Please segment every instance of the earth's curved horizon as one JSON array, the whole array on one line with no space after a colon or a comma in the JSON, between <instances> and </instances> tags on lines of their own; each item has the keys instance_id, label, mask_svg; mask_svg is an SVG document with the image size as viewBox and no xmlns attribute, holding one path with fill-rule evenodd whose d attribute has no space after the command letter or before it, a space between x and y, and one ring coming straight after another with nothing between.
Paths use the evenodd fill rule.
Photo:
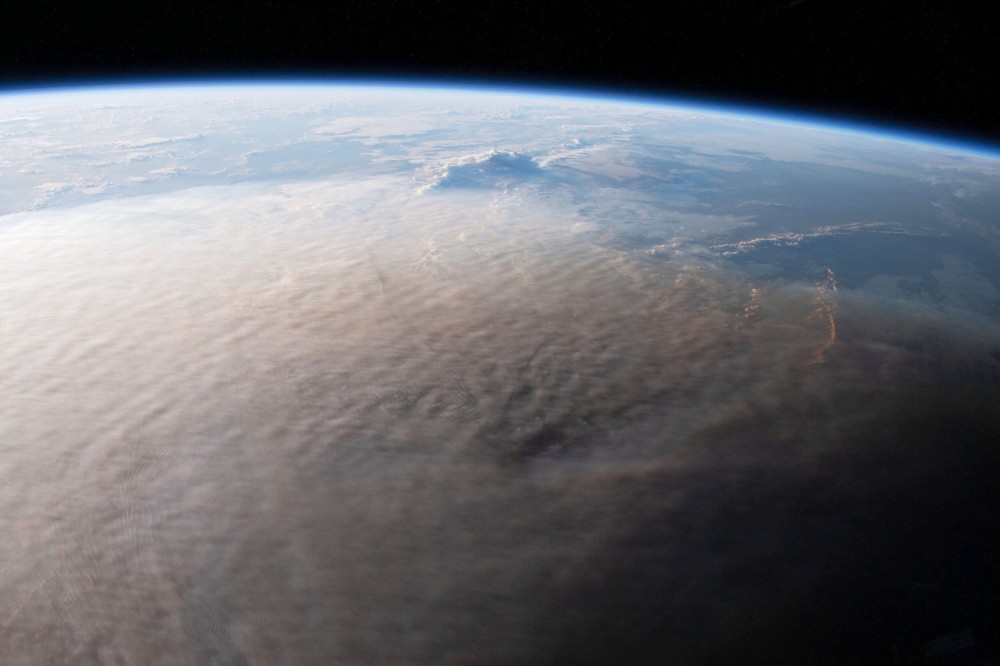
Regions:
<instances>
[{"instance_id":1,"label":"earth's curved horizon","mask_svg":"<svg viewBox=\"0 0 1000 666\"><path fill-rule=\"evenodd\" d=\"M966 130L926 126L912 120L899 123L885 117L868 116L859 111L840 113L829 109L798 107L788 102L738 101L728 97L644 89L634 86L617 88L612 86L542 82L525 83L510 79L487 79L468 81L461 78L408 76L393 77L298 74L279 76L244 73L237 75L208 75L193 77L43 78L0 85L0 99L31 96L60 96L134 92L143 93L185 90L278 90L395 91L405 94L485 94L496 98L557 99L682 111L740 118L862 135L995 159L1000 158L1000 143L989 136Z\"/></svg>"},{"instance_id":2,"label":"earth's curved horizon","mask_svg":"<svg viewBox=\"0 0 1000 666\"><path fill-rule=\"evenodd\" d=\"M202 83L0 93L0 340L0 532L0 661L7 663L263 664L282 663L987 663L1000 657L1000 217L1000 158L993 147L760 113L568 94L457 87Z\"/></svg>"}]
</instances>

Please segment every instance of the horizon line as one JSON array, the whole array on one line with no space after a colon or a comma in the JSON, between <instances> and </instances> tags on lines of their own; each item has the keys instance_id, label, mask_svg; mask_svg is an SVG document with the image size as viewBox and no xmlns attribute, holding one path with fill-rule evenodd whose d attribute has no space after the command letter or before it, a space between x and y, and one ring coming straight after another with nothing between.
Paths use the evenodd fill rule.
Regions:
<instances>
[{"instance_id":1,"label":"horizon line","mask_svg":"<svg viewBox=\"0 0 1000 666\"><path fill-rule=\"evenodd\" d=\"M995 160L1000 159L1000 141L963 137L958 134L921 129L911 126L900 129L891 126L888 121L862 118L857 114L840 114L822 110L796 108L787 104L741 103L718 97L618 88L608 86L504 81L495 80L418 77L387 77L303 74L299 75L221 74L198 77L156 76L145 78L129 77L94 79L68 79L6 84L0 83L0 100L19 95L41 95L106 90L233 87L341 87L449 91L483 91L506 96L554 97L635 106L667 107L774 123L799 125L822 130L874 136L881 139L955 151Z\"/></svg>"}]
</instances>

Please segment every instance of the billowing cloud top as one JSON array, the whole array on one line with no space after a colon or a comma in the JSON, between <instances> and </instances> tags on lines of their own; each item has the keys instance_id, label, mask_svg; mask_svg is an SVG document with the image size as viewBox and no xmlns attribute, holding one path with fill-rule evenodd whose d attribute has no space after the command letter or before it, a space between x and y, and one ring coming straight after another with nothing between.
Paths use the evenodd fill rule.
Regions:
<instances>
[{"instance_id":1,"label":"billowing cloud top","mask_svg":"<svg viewBox=\"0 0 1000 666\"><path fill-rule=\"evenodd\" d=\"M541 173L541 168L531 157L512 151L493 150L486 153L466 156L450 160L434 170L430 186L441 188L494 188L528 180Z\"/></svg>"}]
</instances>

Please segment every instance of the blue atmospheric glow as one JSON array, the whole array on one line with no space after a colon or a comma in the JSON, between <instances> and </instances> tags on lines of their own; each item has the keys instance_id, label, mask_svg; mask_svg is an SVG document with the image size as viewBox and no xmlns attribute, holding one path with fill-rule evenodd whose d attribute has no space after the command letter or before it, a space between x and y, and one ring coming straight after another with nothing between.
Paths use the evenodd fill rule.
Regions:
<instances>
[{"instance_id":1,"label":"blue atmospheric glow","mask_svg":"<svg viewBox=\"0 0 1000 666\"><path fill-rule=\"evenodd\" d=\"M368 89L433 92L476 93L523 98L573 100L581 102L664 108L725 117L865 136L875 140L898 142L934 150L945 150L993 160L1000 159L1000 145L993 145L986 141L973 141L936 133L894 128L878 123L819 112L803 112L783 107L768 107L736 104L731 102L679 95L667 95L575 86L558 86L445 79L370 78L343 76L334 78L303 76L280 77L226 76L182 79L66 80L0 89L0 100L18 95L80 94L127 90L152 92L173 89L270 89L309 88Z\"/></svg>"}]
</instances>

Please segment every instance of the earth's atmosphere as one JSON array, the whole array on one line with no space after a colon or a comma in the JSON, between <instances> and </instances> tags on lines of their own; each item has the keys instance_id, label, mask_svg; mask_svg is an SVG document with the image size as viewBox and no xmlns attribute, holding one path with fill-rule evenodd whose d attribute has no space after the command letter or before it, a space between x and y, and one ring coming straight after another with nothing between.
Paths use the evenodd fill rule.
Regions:
<instances>
[{"instance_id":1,"label":"earth's atmosphere","mask_svg":"<svg viewBox=\"0 0 1000 666\"><path fill-rule=\"evenodd\" d=\"M769 117L659 104L497 91L318 85L204 85L13 93L0 96L0 657L3 664L270 664L997 663L1000 586L1000 159L986 152Z\"/></svg>"}]
</instances>

